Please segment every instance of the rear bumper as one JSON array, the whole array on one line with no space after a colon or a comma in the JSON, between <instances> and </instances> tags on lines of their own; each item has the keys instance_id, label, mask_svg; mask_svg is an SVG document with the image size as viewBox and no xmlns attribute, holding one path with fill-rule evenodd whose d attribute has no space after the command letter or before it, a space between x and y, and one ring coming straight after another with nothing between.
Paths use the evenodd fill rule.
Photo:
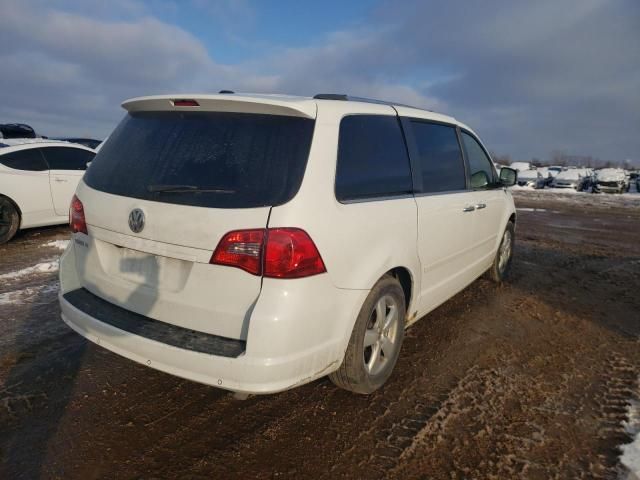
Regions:
<instances>
[{"instance_id":1,"label":"rear bumper","mask_svg":"<svg viewBox=\"0 0 640 480\"><path fill-rule=\"evenodd\" d=\"M82 287L75 271L73 250L71 245L60 260L61 290L59 297L62 318L67 325L89 340L115 353L139 363L164 372L194 381L237 392L256 394L276 393L312 381L337 369L341 363L355 319L368 291L336 289L325 274L294 280L265 279L261 293L251 313L245 351L234 357L205 353L188 348L181 348L115 327L117 322L98 320L98 314L91 315L87 308L79 308L65 298L65 294Z\"/></svg>"},{"instance_id":2,"label":"rear bumper","mask_svg":"<svg viewBox=\"0 0 640 480\"><path fill-rule=\"evenodd\" d=\"M132 334L161 343L188 350L219 356L236 358L246 351L246 341L238 339L232 339L193 330L156 320L115 305L93 294L86 289L82 288L64 294L63 299L76 309L97 320L124 332Z\"/></svg>"}]
</instances>

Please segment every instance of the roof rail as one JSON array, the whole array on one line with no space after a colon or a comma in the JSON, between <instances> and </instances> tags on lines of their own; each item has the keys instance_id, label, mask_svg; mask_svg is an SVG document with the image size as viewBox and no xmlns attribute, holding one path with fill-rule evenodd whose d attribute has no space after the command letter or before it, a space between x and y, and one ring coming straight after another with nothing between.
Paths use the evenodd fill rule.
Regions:
<instances>
[{"instance_id":1,"label":"roof rail","mask_svg":"<svg viewBox=\"0 0 640 480\"><path fill-rule=\"evenodd\" d=\"M399 106L418 109L428 111L432 111L426 109L409 105L394 102L361 97L352 96L345 94L322 93L314 95L313 99L326 100L353 101L385 105L394 106Z\"/></svg>"},{"instance_id":2,"label":"roof rail","mask_svg":"<svg viewBox=\"0 0 640 480\"><path fill-rule=\"evenodd\" d=\"M316 95L312 98L316 99L327 100L331 100L348 101L349 97L345 94L322 93Z\"/></svg>"}]
</instances>

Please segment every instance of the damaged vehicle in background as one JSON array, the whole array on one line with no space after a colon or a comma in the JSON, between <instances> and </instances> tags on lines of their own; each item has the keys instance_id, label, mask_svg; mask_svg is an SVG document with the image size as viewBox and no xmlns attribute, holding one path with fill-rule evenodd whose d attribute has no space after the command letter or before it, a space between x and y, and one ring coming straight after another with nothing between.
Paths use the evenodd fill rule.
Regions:
<instances>
[{"instance_id":1,"label":"damaged vehicle in background","mask_svg":"<svg viewBox=\"0 0 640 480\"><path fill-rule=\"evenodd\" d=\"M572 168L558 173L553 180L551 186L555 188L572 188L578 191L584 191L589 189L592 185L592 175L589 169Z\"/></svg>"},{"instance_id":2,"label":"damaged vehicle in background","mask_svg":"<svg viewBox=\"0 0 640 480\"><path fill-rule=\"evenodd\" d=\"M520 186L526 186L531 187L535 189L540 189L544 188L547 183L547 179L545 178L540 170L535 169L533 170L522 170L518 172L517 179L517 184Z\"/></svg>"},{"instance_id":3,"label":"damaged vehicle in background","mask_svg":"<svg viewBox=\"0 0 640 480\"><path fill-rule=\"evenodd\" d=\"M566 169L560 166L550 166L545 168L549 169L548 170L551 176L554 178L558 175L557 174Z\"/></svg>"},{"instance_id":4,"label":"damaged vehicle in background","mask_svg":"<svg viewBox=\"0 0 640 480\"><path fill-rule=\"evenodd\" d=\"M550 186L557 172L553 172L548 168L550 167L538 167L537 169L540 173L542 176L545 182L545 186Z\"/></svg>"},{"instance_id":5,"label":"damaged vehicle in background","mask_svg":"<svg viewBox=\"0 0 640 480\"><path fill-rule=\"evenodd\" d=\"M623 193L629 190L629 184L624 170L617 168L605 168L596 171L596 180L593 191L607 193Z\"/></svg>"}]
</instances>

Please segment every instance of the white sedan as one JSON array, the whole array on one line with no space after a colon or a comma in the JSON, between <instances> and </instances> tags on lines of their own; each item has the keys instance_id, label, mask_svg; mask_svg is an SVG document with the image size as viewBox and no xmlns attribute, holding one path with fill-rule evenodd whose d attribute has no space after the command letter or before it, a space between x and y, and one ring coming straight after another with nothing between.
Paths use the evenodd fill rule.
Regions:
<instances>
[{"instance_id":1,"label":"white sedan","mask_svg":"<svg viewBox=\"0 0 640 480\"><path fill-rule=\"evenodd\" d=\"M67 223L69 206L79 181L95 155L95 151L82 145L63 142L32 140L28 142L15 140L0 140L0 244L9 241L19 229Z\"/></svg>"}]
</instances>

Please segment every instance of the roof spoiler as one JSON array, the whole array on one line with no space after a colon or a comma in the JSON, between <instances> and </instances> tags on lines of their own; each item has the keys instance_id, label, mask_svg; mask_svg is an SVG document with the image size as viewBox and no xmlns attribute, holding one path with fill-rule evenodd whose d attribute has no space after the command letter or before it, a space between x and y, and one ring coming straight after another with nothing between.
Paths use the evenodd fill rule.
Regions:
<instances>
[{"instance_id":1,"label":"roof spoiler","mask_svg":"<svg viewBox=\"0 0 640 480\"><path fill-rule=\"evenodd\" d=\"M273 97L223 93L215 95L188 95L184 94L141 97L127 100L121 104L128 112L151 111L198 111L248 113L293 116L314 119L316 118L316 105L314 101L309 99L292 100Z\"/></svg>"}]
</instances>

